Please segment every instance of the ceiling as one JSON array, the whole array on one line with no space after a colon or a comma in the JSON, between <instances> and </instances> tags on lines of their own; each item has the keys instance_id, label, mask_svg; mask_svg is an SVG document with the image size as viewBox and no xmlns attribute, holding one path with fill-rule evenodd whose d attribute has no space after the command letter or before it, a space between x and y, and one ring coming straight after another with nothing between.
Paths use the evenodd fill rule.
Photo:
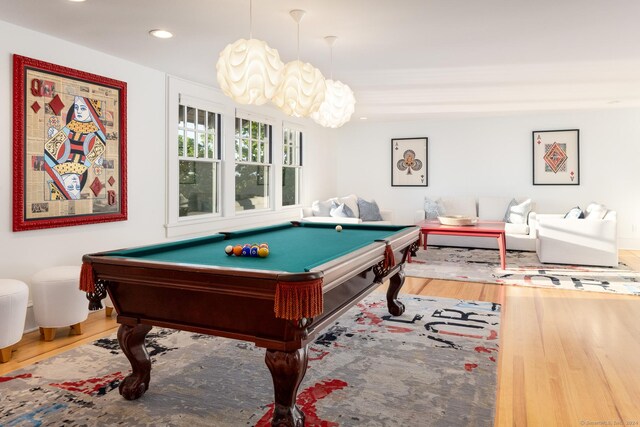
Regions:
<instances>
[{"instance_id":1,"label":"ceiling","mask_svg":"<svg viewBox=\"0 0 640 427\"><path fill-rule=\"evenodd\" d=\"M296 26L288 11L303 8L307 13L300 24L300 59L316 65L324 75L346 83L354 90L357 100L355 117L367 117L371 120L394 120L457 115L495 114L589 108L622 108L640 106L640 1L633 0L253 0L252 35L278 50L284 62L296 59ZM63 0L0 0L0 19L191 80L218 87L215 77L215 64L220 51L237 38L249 38L249 0L88 0L80 4ZM175 35L172 39L162 40L148 36L148 31L155 28L167 29ZM333 68L330 59L330 50L323 38L329 34L338 37L333 49Z\"/></svg>"}]
</instances>

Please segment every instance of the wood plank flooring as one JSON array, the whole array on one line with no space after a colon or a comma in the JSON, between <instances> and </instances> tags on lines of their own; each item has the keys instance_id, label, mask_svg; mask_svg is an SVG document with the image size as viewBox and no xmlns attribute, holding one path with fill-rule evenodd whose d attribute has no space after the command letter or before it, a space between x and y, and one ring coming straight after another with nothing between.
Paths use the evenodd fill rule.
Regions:
<instances>
[{"instance_id":1,"label":"wood plank flooring","mask_svg":"<svg viewBox=\"0 0 640 427\"><path fill-rule=\"evenodd\" d=\"M640 297L587 292L570 291L415 278L408 277L402 293L496 302L502 304L503 310L498 368L497 404L495 426L574 426L599 425L640 426ZM16 348L11 361L0 365L0 375L55 355L114 332L117 328L115 317L106 319L103 311L91 314L84 326L83 336L65 336L69 330L60 329L54 342L41 342L38 331L26 334ZM640 251L621 251L620 259L635 270L640 272Z\"/></svg>"}]
</instances>

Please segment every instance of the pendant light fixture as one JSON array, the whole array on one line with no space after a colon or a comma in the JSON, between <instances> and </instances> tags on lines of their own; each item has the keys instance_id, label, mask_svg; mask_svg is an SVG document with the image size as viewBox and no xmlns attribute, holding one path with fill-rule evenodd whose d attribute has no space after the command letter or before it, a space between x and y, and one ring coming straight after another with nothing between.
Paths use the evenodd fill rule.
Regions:
<instances>
[{"instance_id":1,"label":"pendant light fixture","mask_svg":"<svg viewBox=\"0 0 640 427\"><path fill-rule=\"evenodd\" d=\"M304 63L299 60L300 28L300 21L306 12L302 10L293 10L289 13L297 24L297 51L298 59L294 61L287 63L284 68L282 81L278 87L272 101L275 105L288 115L298 117L307 117L319 109L324 99L326 87L325 80L320 71L309 63Z\"/></svg>"},{"instance_id":2,"label":"pendant light fixture","mask_svg":"<svg viewBox=\"0 0 640 427\"><path fill-rule=\"evenodd\" d=\"M349 86L339 81L332 80L333 62L333 45L338 37L334 36L326 36L325 38L330 48L330 75L331 79L325 80L326 85L325 98L318 111L312 114L311 117L315 122L325 127L333 128L337 128L349 121L354 111L356 101L353 92Z\"/></svg>"},{"instance_id":3,"label":"pendant light fixture","mask_svg":"<svg viewBox=\"0 0 640 427\"><path fill-rule=\"evenodd\" d=\"M269 47L266 42L252 38L252 0L250 0L250 40L240 39L233 43L226 46L220 54L216 65L217 73L217 80L224 94L240 104L262 105L269 101L273 96L282 79L284 64L281 60L277 50Z\"/></svg>"}]
</instances>

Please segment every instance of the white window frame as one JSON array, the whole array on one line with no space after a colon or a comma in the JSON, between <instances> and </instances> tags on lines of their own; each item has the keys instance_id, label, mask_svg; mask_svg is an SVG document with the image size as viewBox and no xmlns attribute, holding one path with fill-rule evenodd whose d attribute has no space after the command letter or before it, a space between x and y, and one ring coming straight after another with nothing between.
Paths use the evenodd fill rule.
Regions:
<instances>
[{"instance_id":1,"label":"white window frame","mask_svg":"<svg viewBox=\"0 0 640 427\"><path fill-rule=\"evenodd\" d=\"M220 102L216 102L221 96L213 90L205 86L175 78L169 77L167 81L167 142L166 147L167 169L166 186L167 190L166 221L167 235L171 236L194 232L199 229L198 224L208 223L221 217L224 211L221 194L224 190L225 178L223 174L225 153L225 118L233 116L234 112L233 108ZM220 114L220 126L217 130L220 140L220 150L218 159L212 159L218 163L216 169L216 192L218 211L214 213L179 217L179 160L193 160L183 156L178 156L178 109L181 104ZM182 231L176 232L171 229L187 227ZM188 228L193 225L192 231Z\"/></svg>"},{"instance_id":2,"label":"white window frame","mask_svg":"<svg viewBox=\"0 0 640 427\"><path fill-rule=\"evenodd\" d=\"M234 181L234 190L233 195L235 215L242 216L268 211L273 211L276 207L275 202L276 196L275 189L277 184L274 178L277 177L274 170L279 169L275 162L274 151L279 144L274 137L276 129L276 121L270 117L243 110L237 109L234 120L233 135L234 144L233 149L233 170L235 179L235 169L237 164L253 165L258 166L268 166L268 177L269 187L266 195L269 201L268 206L264 207L237 211L235 209L235 204L236 186ZM235 147L236 133L236 119L247 120L267 125L270 129L270 139L269 143L270 157L266 163L258 162L237 160ZM250 146L249 151L251 152Z\"/></svg>"},{"instance_id":3,"label":"white window frame","mask_svg":"<svg viewBox=\"0 0 640 427\"><path fill-rule=\"evenodd\" d=\"M285 168L297 169L298 175L298 179L296 183L297 188L296 197L296 203L289 205L283 205L283 195L281 194L280 204L285 209L289 208L300 207L302 198L303 151L304 137L305 133L300 126L284 122L282 130L282 149L280 150L282 158L282 171L283 173ZM293 144L288 144L285 135L287 131L292 131L296 135ZM294 161L291 161L291 153L289 156L289 161L285 163L284 155L284 151L288 146L290 152L295 152Z\"/></svg>"}]
</instances>

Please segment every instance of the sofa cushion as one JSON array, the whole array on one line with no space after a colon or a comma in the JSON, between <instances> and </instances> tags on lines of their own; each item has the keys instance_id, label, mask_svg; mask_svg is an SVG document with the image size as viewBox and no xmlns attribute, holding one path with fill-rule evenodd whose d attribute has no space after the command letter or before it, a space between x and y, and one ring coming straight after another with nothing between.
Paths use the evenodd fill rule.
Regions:
<instances>
[{"instance_id":1,"label":"sofa cushion","mask_svg":"<svg viewBox=\"0 0 640 427\"><path fill-rule=\"evenodd\" d=\"M503 221L508 205L514 199L511 197L478 197L478 217L483 220Z\"/></svg>"},{"instance_id":2,"label":"sofa cushion","mask_svg":"<svg viewBox=\"0 0 640 427\"><path fill-rule=\"evenodd\" d=\"M519 204L514 198L509 204L504 215L504 219L503 219L505 223L522 224L527 224L528 216L531 210L531 199L528 199L520 203Z\"/></svg>"},{"instance_id":3,"label":"sofa cushion","mask_svg":"<svg viewBox=\"0 0 640 427\"><path fill-rule=\"evenodd\" d=\"M356 195L347 195L349 196L339 197L332 200L336 200L338 204L344 204L350 208L353 213L354 218L358 218L359 216L359 212L357 200L358 199Z\"/></svg>"},{"instance_id":4,"label":"sofa cushion","mask_svg":"<svg viewBox=\"0 0 640 427\"><path fill-rule=\"evenodd\" d=\"M317 200L313 202L311 207L313 216L326 217L330 216L330 212L332 205L332 201L330 198L329 200L323 201Z\"/></svg>"},{"instance_id":5,"label":"sofa cushion","mask_svg":"<svg viewBox=\"0 0 640 427\"><path fill-rule=\"evenodd\" d=\"M530 227L526 224L505 223L505 231L507 234L516 235L528 235L530 230Z\"/></svg>"},{"instance_id":6,"label":"sofa cushion","mask_svg":"<svg viewBox=\"0 0 640 427\"><path fill-rule=\"evenodd\" d=\"M359 217L364 221L383 221L379 208L374 199L370 202L358 197L357 202L359 213Z\"/></svg>"},{"instance_id":7,"label":"sofa cushion","mask_svg":"<svg viewBox=\"0 0 640 427\"><path fill-rule=\"evenodd\" d=\"M462 215L472 217L477 217L476 202L474 197L450 197L448 198L443 198L439 199L438 203L443 207L443 215Z\"/></svg>"},{"instance_id":8,"label":"sofa cushion","mask_svg":"<svg viewBox=\"0 0 640 427\"><path fill-rule=\"evenodd\" d=\"M330 217L339 217L354 218L356 217L350 207L343 203L338 204L336 201L332 201L332 206L330 212Z\"/></svg>"},{"instance_id":9,"label":"sofa cushion","mask_svg":"<svg viewBox=\"0 0 640 427\"><path fill-rule=\"evenodd\" d=\"M442 206L438 203L427 197L425 197L424 206L425 215L425 219L433 220L440 216L444 215L444 210Z\"/></svg>"},{"instance_id":10,"label":"sofa cushion","mask_svg":"<svg viewBox=\"0 0 640 427\"><path fill-rule=\"evenodd\" d=\"M604 205L592 202L587 207L585 210L586 214L585 213L585 218L591 220L599 220L604 218L608 211Z\"/></svg>"},{"instance_id":11,"label":"sofa cushion","mask_svg":"<svg viewBox=\"0 0 640 427\"><path fill-rule=\"evenodd\" d=\"M580 219L584 218L584 214L582 210L577 206L568 211L565 215L564 218L571 219Z\"/></svg>"}]
</instances>

